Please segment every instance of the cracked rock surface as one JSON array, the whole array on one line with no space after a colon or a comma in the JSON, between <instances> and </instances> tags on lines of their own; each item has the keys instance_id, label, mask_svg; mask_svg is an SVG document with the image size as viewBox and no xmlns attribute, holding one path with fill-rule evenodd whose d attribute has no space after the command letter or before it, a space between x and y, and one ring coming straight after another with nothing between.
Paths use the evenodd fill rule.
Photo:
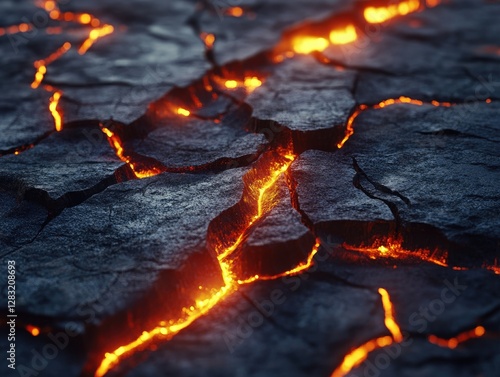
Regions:
<instances>
[{"instance_id":1,"label":"cracked rock surface","mask_svg":"<svg viewBox=\"0 0 500 377\"><path fill-rule=\"evenodd\" d=\"M304 55L295 54L278 63L273 51L290 29L304 31L333 15L360 20L364 1L180 1L158 2L85 1L60 3L61 11L91 14L114 26L114 32L100 39L82 56L74 48L49 65L43 83L63 92L58 108L63 117L63 129L56 133L47 90L32 90L33 62L48 56L66 41L78 46L91 29L67 21L62 32L44 30L61 24L49 19L30 33L0 34L2 92L0 96L0 266L5 273L8 261L16 261L16 372L1 364L1 376L21 376L21 366L33 369L36 376L92 377L104 356L163 322L190 314L202 299L200 292L218 292L227 283L227 266L218 246L235 243L228 258L235 286L223 298L178 332L141 347L109 370L108 376L146 377L150 376L203 377L330 376L351 350L375 338L390 336L379 288L389 291L394 318L407 341L369 352L367 359L345 376L500 376L500 189L500 125L500 3L454 0L368 28L364 23L357 41ZM0 3L0 30L44 11L30 2ZM451 347L432 343L433 337L450 339L477 327L483 326L486 334ZM32 358L59 334L68 342L40 367ZM371 241L401 238L403 256L395 257ZM265 168L276 160L289 164L275 176ZM7 307L7 279L1 278L0 287L2 307ZM0 350L10 347L4 317ZM342 148L338 147L350 126L354 130ZM42 334L32 337L26 326L37 326ZM243 82L259 78L257 87L248 89ZM202 36L215 35L213 48ZM446 251L446 263L434 256ZM417 259L425 248L431 257ZM236 6L243 12L240 16L231 15ZM148 175L136 173L145 165Z\"/></svg>"}]
</instances>

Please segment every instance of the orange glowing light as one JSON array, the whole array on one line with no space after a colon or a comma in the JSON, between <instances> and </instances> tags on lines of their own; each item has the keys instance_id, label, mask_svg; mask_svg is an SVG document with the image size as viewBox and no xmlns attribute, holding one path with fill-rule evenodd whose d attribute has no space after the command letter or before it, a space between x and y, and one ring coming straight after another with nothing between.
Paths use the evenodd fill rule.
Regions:
<instances>
[{"instance_id":1,"label":"orange glowing light","mask_svg":"<svg viewBox=\"0 0 500 377\"><path fill-rule=\"evenodd\" d=\"M464 332L454 337L447 339L440 338L434 335L429 335L427 340L431 343L439 346L445 348L455 349L458 345L470 339L482 337L485 333L485 328L482 326L478 326L473 329L469 331Z\"/></svg>"},{"instance_id":2,"label":"orange glowing light","mask_svg":"<svg viewBox=\"0 0 500 377\"><path fill-rule=\"evenodd\" d=\"M40 334L40 329L37 327L31 325L27 325L26 328L26 329L31 335L36 337L37 336Z\"/></svg>"},{"instance_id":3,"label":"orange glowing light","mask_svg":"<svg viewBox=\"0 0 500 377\"><path fill-rule=\"evenodd\" d=\"M56 5L55 1L50 0L45 2L43 6L46 11L49 12L55 9L56 9Z\"/></svg>"},{"instance_id":4,"label":"orange glowing light","mask_svg":"<svg viewBox=\"0 0 500 377\"><path fill-rule=\"evenodd\" d=\"M61 97L61 92L55 92L51 98L50 99L49 109L53 117L56 131L59 132L62 130L62 116L60 112L59 112L57 108Z\"/></svg>"},{"instance_id":5,"label":"orange glowing light","mask_svg":"<svg viewBox=\"0 0 500 377\"><path fill-rule=\"evenodd\" d=\"M234 17L241 17L244 13L244 12L243 8L236 6L238 7L233 7L229 8L226 10L226 14L231 16Z\"/></svg>"},{"instance_id":6,"label":"orange glowing light","mask_svg":"<svg viewBox=\"0 0 500 377\"><path fill-rule=\"evenodd\" d=\"M342 362L332 373L330 377L345 377L355 368L365 361L370 353L374 350L389 346L394 343L399 343L403 341L403 336L401 330L394 317L393 305L387 291L380 287L378 291L381 297L384 310L384 322L387 328L391 332L391 336L386 336L380 337L370 340L358 347L350 351L344 358ZM481 337L485 334L485 330L483 326L478 326L472 330L462 333L455 337L448 339L443 339L433 335L428 336L428 341L442 347L453 349L459 344L473 338Z\"/></svg>"},{"instance_id":7,"label":"orange glowing light","mask_svg":"<svg viewBox=\"0 0 500 377\"><path fill-rule=\"evenodd\" d=\"M260 280L274 280L278 278L287 276L296 275L308 269L313 265L314 261L314 257L317 253L319 249L320 245L320 240L316 238L316 242L308 256L307 260L292 269L276 275L268 276L255 275L247 279L243 280L239 280L236 282L240 285L244 285Z\"/></svg>"},{"instance_id":8,"label":"orange glowing light","mask_svg":"<svg viewBox=\"0 0 500 377\"><path fill-rule=\"evenodd\" d=\"M293 48L296 53L303 54L308 54L315 51L319 51L320 52L325 50L329 46L329 42L327 39L319 37L295 37L292 42Z\"/></svg>"},{"instance_id":9,"label":"orange glowing light","mask_svg":"<svg viewBox=\"0 0 500 377\"><path fill-rule=\"evenodd\" d=\"M244 85L249 92L251 92L262 85L262 81L257 77L246 77L244 83Z\"/></svg>"},{"instance_id":10,"label":"orange glowing light","mask_svg":"<svg viewBox=\"0 0 500 377\"><path fill-rule=\"evenodd\" d=\"M255 76L248 76L243 79L243 81L235 79L228 79L223 81L223 85L228 89L234 89L242 87L246 89L248 93L252 92L263 84L262 80ZM215 80L221 82L220 78L214 77Z\"/></svg>"},{"instance_id":11,"label":"orange glowing light","mask_svg":"<svg viewBox=\"0 0 500 377\"><path fill-rule=\"evenodd\" d=\"M403 16L416 11L420 9L420 0L405 0L396 4L392 4L387 6L375 7L371 6L364 9L364 17L367 22L375 24L385 22L398 16Z\"/></svg>"},{"instance_id":12,"label":"orange glowing light","mask_svg":"<svg viewBox=\"0 0 500 377\"><path fill-rule=\"evenodd\" d=\"M426 5L431 8L434 7L435 7L440 4L441 0L426 0Z\"/></svg>"},{"instance_id":13,"label":"orange glowing light","mask_svg":"<svg viewBox=\"0 0 500 377\"><path fill-rule=\"evenodd\" d=\"M255 200L256 204L256 212L247 225L245 229L249 229L253 224L273 207L275 203L272 202L272 195L269 195L269 192L281 175L286 172L297 156L290 154L285 154L282 161L275 161L269 168L269 172L262 179L256 179L250 183L248 189L252 196L253 197L247 200ZM222 261L228 258L238 247L244 239L245 232L242 232L230 246L222 249L216 249L216 253L218 254L218 259Z\"/></svg>"},{"instance_id":14,"label":"orange glowing light","mask_svg":"<svg viewBox=\"0 0 500 377\"><path fill-rule=\"evenodd\" d=\"M224 249L218 251L218 260L221 268L224 285L219 289L208 292L208 298L196 300L195 304L181 310L184 315L180 318L174 321L162 322L156 327L149 331L145 331L137 339L110 352L106 353L94 376L101 377L118 364L121 359L141 348L146 344L155 339L170 339L180 331L187 327L197 319L204 315L225 297L236 290L238 285L232 270L232 264L225 260L238 246L242 241L244 232L234 239L231 244ZM295 157L294 155L288 154L283 156L285 162L277 161L269 167L269 171L270 175L250 183L252 186L251 191L258 193L257 199L257 206L258 210L256 214L245 230L249 228L258 218L262 217L263 213L270 210L270 206L265 204L269 190L275 183L280 176L288 169ZM123 149L119 140L109 129L103 127L102 130L115 145L116 152L123 155ZM313 254L307 262L309 266L312 262ZM203 289L200 285L199 289Z\"/></svg>"},{"instance_id":15,"label":"orange glowing light","mask_svg":"<svg viewBox=\"0 0 500 377\"><path fill-rule=\"evenodd\" d=\"M366 360L370 352L380 348L388 346L392 344L393 340L391 336L378 337L380 338L370 340L362 345L354 349L347 354L344 358L340 366L335 369L331 376L332 377L343 377L347 375L350 371L358 366Z\"/></svg>"},{"instance_id":16,"label":"orange glowing light","mask_svg":"<svg viewBox=\"0 0 500 377\"><path fill-rule=\"evenodd\" d=\"M230 89L233 89L238 87L238 82L235 80L228 80L225 82L225 86Z\"/></svg>"},{"instance_id":17,"label":"orange glowing light","mask_svg":"<svg viewBox=\"0 0 500 377\"><path fill-rule=\"evenodd\" d=\"M392 336L385 336L370 340L358 347L350 351L344 358L342 362L334 371L330 377L344 377L353 369L358 366L367 359L369 353L377 349L385 347L397 342L401 342L403 338L400 328L396 321L395 322L393 307L389 294L384 288L379 288L378 291L381 297L382 304L384 309L384 322L387 328L390 332Z\"/></svg>"},{"instance_id":18,"label":"orange glowing light","mask_svg":"<svg viewBox=\"0 0 500 377\"><path fill-rule=\"evenodd\" d=\"M332 44L339 45L347 44L352 42L357 39L357 33L354 25L350 24L345 27L339 29L335 29L330 32L330 40Z\"/></svg>"},{"instance_id":19,"label":"orange glowing light","mask_svg":"<svg viewBox=\"0 0 500 377\"><path fill-rule=\"evenodd\" d=\"M32 25L27 23L20 23L22 24L7 26L9 27L1 27L0 30L0 36L7 34L11 34L24 33L29 31L32 30Z\"/></svg>"},{"instance_id":20,"label":"orange glowing light","mask_svg":"<svg viewBox=\"0 0 500 377\"><path fill-rule=\"evenodd\" d=\"M155 167L146 167L140 164L135 162L126 154L120 137L106 127L101 126L101 131L106 135L111 146L114 150L117 157L128 165L136 177L136 178L141 179L152 177L157 175L162 172L159 168Z\"/></svg>"},{"instance_id":21,"label":"orange glowing light","mask_svg":"<svg viewBox=\"0 0 500 377\"><path fill-rule=\"evenodd\" d=\"M189 110L182 108L178 108L177 111L178 114L186 117L190 116L191 112Z\"/></svg>"},{"instance_id":22,"label":"orange glowing light","mask_svg":"<svg viewBox=\"0 0 500 377\"><path fill-rule=\"evenodd\" d=\"M67 52L71 48L71 44L69 42L65 42L62 46L58 48L55 52L48 56L47 58L35 61L34 66L37 70L35 74L34 80L30 86L34 89L38 88L42 81L47 71L47 66L53 62L58 59Z\"/></svg>"},{"instance_id":23,"label":"orange glowing light","mask_svg":"<svg viewBox=\"0 0 500 377\"><path fill-rule=\"evenodd\" d=\"M354 251L362 253L366 255L371 259L386 258L393 258L401 260L406 260L417 259L435 264L444 267L448 267L447 260L447 252L437 250L433 251L425 249L409 250L404 248L402 238L382 237L377 239L369 246L362 245L358 246L353 246L346 244L341 245L347 250Z\"/></svg>"},{"instance_id":24,"label":"orange glowing light","mask_svg":"<svg viewBox=\"0 0 500 377\"><path fill-rule=\"evenodd\" d=\"M394 313L393 306L388 293L384 288L379 288L378 291L381 296L384 310L385 314L385 325L390 332L391 332L392 336L396 342L400 342L403 340L403 336L399 327L394 317Z\"/></svg>"},{"instance_id":25,"label":"orange glowing light","mask_svg":"<svg viewBox=\"0 0 500 377\"><path fill-rule=\"evenodd\" d=\"M180 319L171 325L167 325L165 321L150 331L145 331L134 341L119 347L113 351L105 354L104 358L95 373L95 377L103 377L107 372L118 364L122 358L127 356L132 353L137 349L142 347L147 343L156 338L170 339L180 331L187 327L197 319L205 314L227 295L235 289L231 273L228 264L221 263L225 285L221 288L213 293L208 299L196 301L196 305L189 308L184 311L185 317Z\"/></svg>"},{"instance_id":26,"label":"orange glowing light","mask_svg":"<svg viewBox=\"0 0 500 377\"><path fill-rule=\"evenodd\" d=\"M78 51L79 54L82 55L86 53L89 49L98 39L110 34L114 32L114 27L111 25L104 25L101 27L92 29L89 34L88 38L83 42Z\"/></svg>"},{"instance_id":27,"label":"orange glowing light","mask_svg":"<svg viewBox=\"0 0 500 377\"><path fill-rule=\"evenodd\" d=\"M89 24L91 22L92 18L89 14L85 13L79 16L79 22L82 24Z\"/></svg>"},{"instance_id":28,"label":"orange glowing light","mask_svg":"<svg viewBox=\"0 0 500 377\"><path fill-rule=\"evenodd\" d=\"M348 119L346 126L345 136L341 142L336 145L340 150L344 145L354 133L354 123L357 117L364 111L370 109L380 109L394 105L401 104L408 104L418 106L428 105L432 105L436 107L450 107L455 104L448 102L441 102L434 100L429 103L426 103L420 100L404 96L400 96L399 98L394 99L392 98L384 100L375 105L371 105L371 106L364 104L359 105L353 112Z\"/></svg>"},{"instance_id":29,"label":"orange glowing light","mask_svg":"<svg viewBox=\"0 0 500 377\"><path fill-rule=\"evenodd\" d=\"M216 39L214 34L210 33L201 33L201 38L203 41L207 49L212 49L214 45Z\"/></svg>"}]
</instances>

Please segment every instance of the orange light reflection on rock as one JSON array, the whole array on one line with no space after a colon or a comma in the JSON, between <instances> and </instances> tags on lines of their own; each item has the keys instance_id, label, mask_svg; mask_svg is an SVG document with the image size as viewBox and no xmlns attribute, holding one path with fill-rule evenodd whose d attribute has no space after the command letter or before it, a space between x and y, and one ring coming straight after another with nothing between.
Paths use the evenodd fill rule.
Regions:
<instances>
[{"instance_id":1,"label":"orange light reflection on rock","mask_svg":"<svg viewBox=\"0 0 500 377\"><path fill-rule=\"evenodd\" d=\"M144 331L140 337L133 341L125 345L119 347L113 351L105 354L104 357L95 373L95 377L102 377L111 369L119 363L121 359L141 349L148 343L155 339L169 339L183 329L187 327L197 319L205 314L225 297L230 293L236 290L238 285L234 275L231 262L226 261L227 257L240 245L243 238L243 231L241 235L237 235L231 244L224 250L219 250L218 260L221 268L224 285L220 289L211 291L207 297L196 300L196 303L188 308L183 309L184 316L174 321L168 326L165 321L150 331ZM273 206L265 205L266 199L266 195L271 187L275 184L277 180L288 168L296 157L290 153L283 156L285 162L276 162L269 167L269 175L251 183L255 186L251 188L257 192L256 201L257 213L251 222L247 225L247 229L259 218ZM118 138L108 129L103 126L102 130L108 137L115 147L117 154L123 155L123 148ZM312 255L310 259L307 263L310 264L312 260ZM302 268L299 265L297 269Z\"/></svg>"},{"instance_id":2,"label":"orange light reflection on rock","mask_svg":"<svg viewBox=\"0 0 500 377\"><path fill-rule=\"evenodd\" d=\"M308 256L308 259L304 262L300 264L296 267L292 269L276 275L268 276L255 275L247 279L243 280L239 280L236 282L240 285L244 285L260 280L274 280L281 277L289 276L298 274L308 269L313 265L314 261L314 257L317 253L319 249L320 245L320 240L316 238L316 242Z\"/></svg>"},{"instance_id":3,"label":"orange light reflection on rock","mask_svg":"<svg viewBox=\"0 0 500 377\"><path fill-rule=\"evenodd\" d=\"M321 52L325 50L329 45L329 41L325 38L319 37L298 36L293 39L292 42L293 49L295 53L302 54L308 54L312 52L317 51Z\"/></svg>"},{"instance_id":4,"label":"orange light reflection on rock","mask_svg":"<svg viewBox=\"0 0 500 377\"><path fill-rule=\"evenodd\" d=\"M185 117L186 117L190 116L191 112L189 110L182 108L178 108L177 110L177 114L181 115Z\"/></svg>"}]
</instances>

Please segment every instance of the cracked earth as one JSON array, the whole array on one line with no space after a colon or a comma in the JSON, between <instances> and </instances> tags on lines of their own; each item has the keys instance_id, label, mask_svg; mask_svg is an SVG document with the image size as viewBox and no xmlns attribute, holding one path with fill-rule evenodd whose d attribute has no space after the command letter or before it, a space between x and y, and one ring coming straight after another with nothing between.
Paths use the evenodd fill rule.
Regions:
<instances>
[{"instance_id":1,"label":"cracked earth","mask_svg":"<svg viewBox=\"0 0 500 377\"><path fill-rule=\"evenodd\" d=\"M0 32L3 89L0 93L0 265L16 262L16 371L1 365L3 376L181 376L290 376L481 376L500 376L500 196L499 132L500 101L500 3L496 1L439 0L365 1L195 1L143 2L38 0L1 3ZM2 307L7 307L7 279L1 280ZM6 335L0 339L2 351L10 346Z\"/></svg>"}]
</instances>

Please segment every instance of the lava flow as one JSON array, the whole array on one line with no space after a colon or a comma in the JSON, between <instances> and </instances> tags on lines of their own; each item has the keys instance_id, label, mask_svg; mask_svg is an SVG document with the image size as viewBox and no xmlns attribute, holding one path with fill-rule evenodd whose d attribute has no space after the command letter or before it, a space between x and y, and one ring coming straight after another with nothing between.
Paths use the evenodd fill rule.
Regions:
<instances>
[{"instance_id":1,"label":"lava flow","mask_svg":"<svg viewBox=\"0 0 500 377\"><path fill-rule=\"evenodd\" d=\"M478 326L473 329L469 331L464 332L454 337L447 339L440 338L434 335L429 335L427 340L431 343L439 346L445 348L455 349L458 345L470 339L482 337L485 333L485 328L482 326Z\"/></svg>"},{"instance_id":2,"label":"lava flow","mask_svg":"<svg viewBox=\"0 0 500 377\"><path fill-rule=\"evenodd\" d=\"M101 124L101 131L106 135L111 146L114 150L118 158L119 158L128 165L134 174L137 179L142 179L154 176L159 174L163 172L159 167L153 166L149 166L142 163L133 158L130 154L126 152L123 146L123 143L119 136L109 129Z\"/></svg>"},{"instance_id":3,"label":"lava flow","mask_svg":"<svg viewBox=\"0 0 500 377\"><path fill-rule=\"evenodd\" d=\"M404 340L402 332L394 316L394 306L388 293L384 288L379 288L378 293L380 294L384 312L384 322L391 335L379 337L368 341L360 346L350 351L344 358L340 365L332 372L331 377L343 377L349 374L355 368L360 366L368 357L370 353L378 349L390 346L394 343L400 343ZM471 330L463 332L455 337L448 339L443 339L433 335L428 335L428 341L439 346L444 348L455 349L458 345L471 339L482 337L486 333L485 328L480 325Z\"/></svg>"},{"instance_id":4,"label":"lava flow","mask_svg":"<svg viewBox=\"0 0 500 377\"><path fill-rule=\"evenodd\" d=\"M344 145L354 133L354 123L358 116L363 112L367 110L374 109L380 109L394 105L402 104L406 104L418 106L431 105L437 107L451 107L453 104L449 102L441 102L433 100L433 101L427 103L423 101L404 96L400 96L399 98L390 98L382 101L377 104L373 105L361 104L354 110L350 116L347 121L345 134L344 138L337 146L340 150Z\"/></svg>"},{"instance_id":5,"label":"lava flow","mask_svg":"<svg viewBox=\"0 0 500 377\"><path fill-rule=\"evenodd\" d=\"M379 288L378 293L380 294L384 312L384 321L385 325L391 334L391 336L384 336L370 340L349 352L344 358L342 362L334 371L330 377L344 377L354 368L358 366L366 360L370 352L380 348L388 346L396 342L401 342L403 338L401 330L394 317L394 311L392 302L388 293L384 288Z\"/></svg>"},{"instance_id":6,"label":"lava flow","mask_svg":"<svg viewBox=\"0 0 500 377\"><path fill-rule=\"evenodd\" d=\"M137 339L110 352L106 353L104 358L95 373L95 377L104 376L110 369L114 367L124 358L145 347L145 345L154 340L169 339L183 329L187 327L194 321L205 314L226 296L237 289L238 285L248 283L243 281L239 281L237 277L237 268L229 258L242 242L247 231L261 218L272 209L275 204L273 190L275 184L279 177L285 173L295 159L294 155L287 151L283 151L276 156L273 152L272 160L261 162L258 168L253 168L245 177L246 188L244 192L240 203L244 203L247 210L243 217L243 221L236 231L228 235L214 248L220 267L224 284L220 289L213 290L205 297L199 299L188 308L183 308L183 317L163 322L156 327L149 331L145 331ZM319 241L313 249L307 261L278 276L282 276L298 273L311 266L314 254L318 251ZM115 148L123 155L123 150L117 140ZM107 133L112 140L114 135L104 127L103 132ZM257 276L252 282L258 280Z\"/></svg>"},{"instance_id":7,"label":"lava flow","mask_svg":"<svg viewBox=\"0 0 500 377\"><path fill-rule=\"evenodd\" d=\"M401 237L397 238L387 237L380 237L374 241L371 245L367 246L363 245L357 246L353 246L346 243L342 245L344 249L361 253L368 256L370 259L391 258L401 260L413 260L417 259L423 261L439 265L444 267L448 267L447 260L447 253L437 249L433 251L426 249L410 250L403 247L403 241Z\"/></svg>"}]
</instances>

